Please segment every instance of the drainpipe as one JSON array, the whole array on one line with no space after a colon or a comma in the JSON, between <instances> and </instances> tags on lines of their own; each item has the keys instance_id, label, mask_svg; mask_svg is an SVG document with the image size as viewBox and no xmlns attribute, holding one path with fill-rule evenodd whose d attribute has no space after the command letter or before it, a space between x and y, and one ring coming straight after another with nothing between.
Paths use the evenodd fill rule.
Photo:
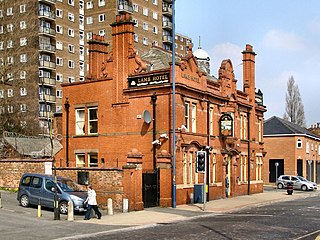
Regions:
<instances>
[{"instance_id":1,"label":"drainpipe","mask_svg":"<svg viewBox=\"0 0 320 240\"><path fill-rule=\"evenodd\" d=\"M155 91L151 97L153 109L153 141L157 140L156 139L156 105L157 97ZM153 144L153 166L155 172L156 169L156 151L157 145L155 144Z\"/></svg>"},{"instance_id":2,"label":"drainpipe","mask_svg":"<svg viewBox=\"0 0 320 240\"><path fill-rule=\"evenodd\" d=\"M70 105L67 97L65 103L66 104L64 104L66 112L66 167L70 166L69 165L69 111Z\"/></svg>"},{"instance_id":3,"label":"drainpipe","mask_svg":"<svg viewBox=\"0 0 320 240\"><path fill-rule=\"evenodd\" d=\"M210 103L211 102L207 101L207 144L208 148L206 149L207 153L207 160L206 158L207 163L207 167L206 176L208 187L207 197L207 201L209 201L210 181L209 176L210 176L209 172L210 166L209 164L210 160L209 162L210 155L209 157L210 147L209 149L210 143ZM206 186L205 187L206 189Z\"/></svg>"},{"instance_id":4,"label":"drainpipe","mask_svg":"<svg viewBox=\"0 0 320 240\"><path fill-rule=\"evenodd\" d=\"M250 177L251 161L251 156L250 141L250 137L251 139L250 134L250 111L248 111L248 129L247 127L248 131L248 195L250 195Z\"/></svg>"}]
</instances>

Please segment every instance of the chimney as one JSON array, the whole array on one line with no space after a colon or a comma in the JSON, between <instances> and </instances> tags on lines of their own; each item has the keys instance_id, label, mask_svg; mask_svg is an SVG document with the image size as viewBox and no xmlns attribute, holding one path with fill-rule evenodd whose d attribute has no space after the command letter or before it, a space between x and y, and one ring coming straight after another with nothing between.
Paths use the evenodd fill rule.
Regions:
<instances>
[{"instance_id":1,"label":"chimney","mask_svg":"<svg viewBox=\"0 0 320 240\"><path fill-rule=\"evenodd\" d=\"M113 48L112 52L114 65L113 68L117 71L113 71L113 79L116 79L115 84L116 84L114 89L116 89L115 96L117 102L119 103L124 101L123 96L123 89L126 89L128 86L127 80L129 69L129 59L134 53L133 46L134 48L134 27L135 23L132 20L130 14L126 13L126 14L116 16L116 21L111 24L112 30L112 44Z\"/></svg>"},{"instance_id":2,"label":"chimney","mask_svg":"<svg viewBox=\"0 0 320 240\"><path fill-rule=\"evenodd\" d=\"M90 65L89 71L88 78L95 79L99 78L101 74L101 67L104 61L107 59L108 55L107 49L109 44L105 42L104 41L104 37L99 35L93 34L92 39L88 42L89 46L89 67Z\"/></svg>"},{"instance_id":3,"label":"chimney","mask_svg":"<svg viewBox=\"0 0 320 240\"><path fill-rule=\"evenodd\" d=\"M243 56L243 88L244 92L249 94L249 97L251 101L255 101L255 57L256 55L251 45L247 44L246 49L242 52Z\"/></svg>"}]
</instances>

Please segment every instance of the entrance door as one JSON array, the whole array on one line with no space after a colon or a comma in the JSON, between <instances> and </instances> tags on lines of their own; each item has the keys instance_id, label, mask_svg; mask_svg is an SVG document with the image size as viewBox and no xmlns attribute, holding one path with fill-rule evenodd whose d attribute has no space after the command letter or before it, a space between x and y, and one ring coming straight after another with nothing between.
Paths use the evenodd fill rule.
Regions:
<instances>
[{"instance_id":1,"label":"entrance door","mask_svg":"<svg viewBox=\"0 0 320 240\"><path fill-rule=\"evenodd\" d=\"M276 182L276 180L279 176L284 174L284 160L282 159L270 159L269 162L269 182Z\"/></svg>"},{"instance_id":2,"label":"entrance door","mask_svg":"<svg viewBox=\"0 0 320 240\"><path fill-rule=\"evenodd\" d=\"M297 162L297 172L298 176L303 176L303 161L300 159L298 159Z\"/></svg>"},{"instance_id":3,"label":"entrance door","mask_svg":"<svg viewBox=\"0 0 320 240\"><path fill-rule=\"evenodd\" d=\"M156 171L148 172L144 172L143 175L143 181L142 185L143 189L142 189L144 205L145 208L158 206L159 204L160 193L159 180L159 170L154 170Z\"/></svg>"},{"instance_id":4,"label":"entrance door","mask_svg":"<svg viewBox=\"0 0 320 240\"><path fill-rule=\"evenodd\" d=\"M318 183L320 183L320 162L318 161L316 161L316 183L320 184Z\"/></svg>"}]
</instances>

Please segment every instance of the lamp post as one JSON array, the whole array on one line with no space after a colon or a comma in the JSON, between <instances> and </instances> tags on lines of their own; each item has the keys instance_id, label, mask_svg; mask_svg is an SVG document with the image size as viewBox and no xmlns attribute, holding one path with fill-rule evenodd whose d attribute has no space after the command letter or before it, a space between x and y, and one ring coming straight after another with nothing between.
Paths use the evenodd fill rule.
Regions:
<instances>
[{"instance_id":1,"label":"lamp post","mask_svg":"<svg viewBox=\"0 0 320 240\"><path fill-rule=\"evenodd\" d=\"M172 55L172 75L171 73L172 81L172 135L172 186L172 207L176 209L176 151L176 136L175 132L176 124L176 119L175 98L175 0L173 0L172 3Z\"/></svg>"},{"instance_id":2,"label":"lamp post","mask_svg":"<svg viewBox=\"0 0 320 240\"><path fill-rule=\"evenodd\" d=\"M68 168L69 164L69 111L70 105L67 97L66 100L64 104L66 112L66 165Z\"/></svg>"}]
</instances>

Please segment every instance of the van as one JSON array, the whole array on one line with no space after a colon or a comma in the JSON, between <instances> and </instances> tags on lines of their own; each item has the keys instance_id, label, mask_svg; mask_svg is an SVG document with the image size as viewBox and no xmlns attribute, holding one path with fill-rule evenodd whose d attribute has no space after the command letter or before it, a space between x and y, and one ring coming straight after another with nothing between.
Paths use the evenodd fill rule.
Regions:
<instances>
[{"instance_id":1,"label":"van","mask_svg":"<svg viewBox=\"0 0 320 240\"><path fill-rule=\"evenodd\" d=\"M54 208L54 197L55 193L54 188L54 176L50 175L31 173L24 173L20 180L19 187L17 195L17 199L22 207L27 207L30 205L39 205L50 208ZM76 183L72 180L68 178L57 176L57 190L58 204L59 210L61 214L67 214L68 210L68 202L71 201L73 202L74 210L79 212L86 211L84 205L87 195L86 191L83 191L81 186Z\"/></svg>"}]
</instances>

